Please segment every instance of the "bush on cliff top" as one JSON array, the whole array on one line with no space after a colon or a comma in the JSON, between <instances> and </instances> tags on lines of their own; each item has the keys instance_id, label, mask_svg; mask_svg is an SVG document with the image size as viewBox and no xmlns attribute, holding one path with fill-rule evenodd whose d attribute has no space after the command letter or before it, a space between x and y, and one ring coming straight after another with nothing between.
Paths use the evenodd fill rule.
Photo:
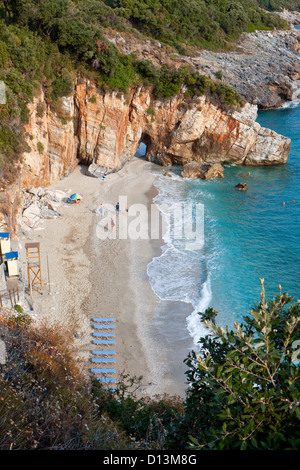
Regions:
<instances>
[{"instance_id":1,"label":"bush on cliff top","mask_svg":"<svg viewBox=\"0 0 300 470\"><path fill-rule=\"evenodd\" d=\"M281 11L283 7L291 11L300 11L300 5L298 0L257 0L258 5L270 11Z\"/></svg>"},{"instance_id":2,"label":"bush on cliff top","mask_svg":"<svg viewBox=\"0 0 300 470\"><path fill-rule=\"evenodd\" d=\"M287 24L276 16L269 14L260 8L255 0L241 0L237 1L229 0L200 0L196 1L166 0L106 0L105 3L114 9L115 14L126 19L137 29L146 35L177 48L181 52L184 46L189 45L214 49L227 47L227 42L236 40L242 32L247 30L255 24L258 29L264 29L285 28Z\"/></svg>"}]
</instances>

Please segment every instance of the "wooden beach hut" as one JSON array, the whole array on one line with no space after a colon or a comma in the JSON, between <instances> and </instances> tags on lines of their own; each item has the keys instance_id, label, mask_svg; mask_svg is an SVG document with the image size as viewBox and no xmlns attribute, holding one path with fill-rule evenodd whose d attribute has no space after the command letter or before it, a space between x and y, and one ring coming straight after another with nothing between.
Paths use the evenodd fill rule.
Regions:
<instances>
[{"instance_id":1,"label":"wooden beach hut","mask_svg":"<svg viewBox=\"0 0 300 470\"><path fill-rule=\"evenodd\" d=\"M12 277L16 276L16 278L19 274L18 263L18 253L17 251L13 251L5 254L5 259L7 266L8 277Z\"/></svg>"}]
</instances>

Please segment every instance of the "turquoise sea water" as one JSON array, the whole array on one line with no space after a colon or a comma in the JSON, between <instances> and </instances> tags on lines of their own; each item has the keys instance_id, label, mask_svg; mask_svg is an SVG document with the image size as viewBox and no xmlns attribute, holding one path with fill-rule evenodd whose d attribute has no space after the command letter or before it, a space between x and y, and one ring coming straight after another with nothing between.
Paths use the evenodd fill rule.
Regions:
<instances>
[{"instance_id":1,"label":"turquoise sea water","mask_svg":"<svg viewBox=\"0 0 300 470\"><path fill-rule=\"evenodd\" d=\"M292 139L291 151L287 164L282 166L255 168L237 166L225 168L224 179L204 182L188 182L186 194L193 195L205 205L205 254L211 293L209 304L219 311L218 321L224 324L231 324L236 320L240 320L259 299L260 293L260 278L264 278L267 297L278 293L278 284L281 284L283 290L300 297L300 121L300 106L293 108L289 108L259 113L258 120L260 124ZM234 187L238 182L246 182L248 187L246 192L237 191ZM291 202L296 198L296 203Z\"/></svg>"},{"instance_id":2,"label":"turquoise sea water","mask_svg":"<svg viewBox=\"0 0 300 470\"><path fill-rule=\"evenodd\" d=\"M203 330L197 312L211 306L218 311L218 323L223 326L227 325L232 327L234 321L240 321L260 299L260 278L264 278L266 294L270 298L279 293L278 285L282 285L282 290L300 298L300 105L271 111L259 112L257 121L264 127L270 128L283 135L292 138L291 149L287 164L271 167L225 166L224 178L209 181L174 179L158 176L155 184L160 192L154 201L158 204L176 202L201 202L204 206L204 224L205 242L202 250L190 252L184 249L184 245L167 239L160 257L155 258L148 266L148 273L153 290L163 302L173 301L192 305L192 312L186 318L186 336L192 337L196 343ZM165 314L165 321L161 316L160 325L167 331L171 321L173 330L176 331L176 326ZM246 192L239 191L233 187L240 182L246 182L248 187ZM178 342L182 337L183 333L181 325L178 329ZM176 340L173 332L172 341Z\"/></svg>"}]
</instances>

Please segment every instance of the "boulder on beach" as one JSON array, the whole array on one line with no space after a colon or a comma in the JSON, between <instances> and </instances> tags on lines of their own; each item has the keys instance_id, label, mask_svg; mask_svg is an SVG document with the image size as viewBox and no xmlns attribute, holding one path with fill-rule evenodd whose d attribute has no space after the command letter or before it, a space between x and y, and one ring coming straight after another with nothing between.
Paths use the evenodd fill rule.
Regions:
<instances>
[{"instance_id":1,"label":"boulder on beach","mask_svg":"<svg viewBox=\"0 0 300 470\"><path fill-rule=\"evenodd\" d=\"M54 200L49 200L48 203L48 208L55 212L58 211L59 207L60 207L60 203L58 202L52 201Z\"/></svg>"},{"instance_id":2,"label":"boulder on beach","mask_svg":"<svg viewBox=\"0 0 300 470\"><path fill-rule=\"evenodd\" d=\"M36 225L40 219L50 219L58 217L60 215L58 211L61 203L69 197L71 190L68 191L44 189L40 187L36 188L31 185L23 190L22 195L22 206L23 208L22 217L20 221L20 225L23 232L26 233Z\"/></svg>"},{"instance_id":3,"label":"boulder on beach","mask_svg":"<svg viewBox=\"0 0 300 470\"><path fill-rule=\"evenodd\" d=\"M22 221L27 227L32 228L40 218L41 212L41 210L37 203L33 203L26 209L24 211L22 215Z\"/></svg>"},{"instance_id":4,"label":"boulder on beach","mask_svg":"<svg viewBox=\"0 0 300 470\"><path fill-rule=\"evenodd\" d=\"M104 168L94 163L91 163L86 171L86 175L92 177L96 178L100 178L106 175L107 174L107 170Z\"/></svg>"}]
</instances>

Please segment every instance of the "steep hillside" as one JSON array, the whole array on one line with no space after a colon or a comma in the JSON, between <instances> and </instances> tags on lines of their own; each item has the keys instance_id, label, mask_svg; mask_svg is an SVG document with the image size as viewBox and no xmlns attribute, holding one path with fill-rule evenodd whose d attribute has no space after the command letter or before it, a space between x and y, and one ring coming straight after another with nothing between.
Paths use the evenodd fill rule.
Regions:
<instances>
[{"instance_id":1,"label":"steep hillside","mask_svg":"<svg viewBox=\"0 0 300 470\"><path fill-rule=\"evenodd\" d=\"M235 41L243 31L252 31L256 29L265 29L282 28L287 25L283 21L261 9L255 0L240 0L236 2L229 0L209 0L187 1L183 2L179 0L106 0L105 3L113 8L115 13L120 17L127 19L133 27L145 34L175 47L181 52L187 45L216 49L222 47L228 47L228 42Z\"/></svg>"}]
</instances>

